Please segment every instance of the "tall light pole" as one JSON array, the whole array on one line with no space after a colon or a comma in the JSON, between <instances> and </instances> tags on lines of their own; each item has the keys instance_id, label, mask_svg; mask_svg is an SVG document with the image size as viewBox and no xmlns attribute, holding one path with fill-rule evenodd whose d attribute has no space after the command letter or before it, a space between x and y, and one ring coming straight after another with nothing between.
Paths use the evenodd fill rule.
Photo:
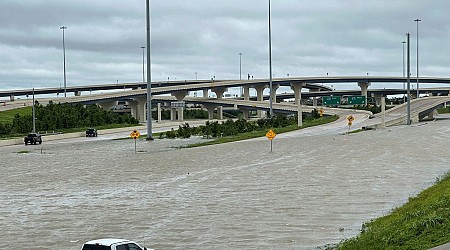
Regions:
<instances>
[{"instance_id":1,"label":"tall light pole","mask_svg":"<svg viewBox=\"0 0 450 250\"><path fill-rule=\"evenodd\" d=\"M33 86L33 90L32 94L33 96L32 111L32 117L33 121L32 126L33 126L32 131L34 133L36 133L36 125L35 110L35 91Z\"/></svg>"},{"instance_id":2,"label":"tall light pole","mask_svg":"<svg viewBox=\"0 0 450 250\"><path fill-rule=\"evenodd\" d=\"M242 78L242 55L243 55L240 51L239 56L239 62L240 66L239 69L240 67L239 79L241 82ZM243 88L241 85L240 90L240 96L244 95L243 94Z\"/></svg>"},{"instance_id":3,"label":"tall light pole","mask_svg":"<svg viewBox=\"0 0 450 250\"><path fill-rule=\"evenodd\" d=\"M145 64L144 60L145 56L144 53L145 55L145 49L146 47L144 46L139 47L142 49L142 78L144 83L145 81Z\"/></svg>"},{"instance_id":4,"label":"tall light pole","mask_svg":"<svg viewBox=\"0 0 450 250\"><path fill-rule=\"evenodd\" d=\"M416 32L416 36L417 42L416 41L417 51L417 57L416 55L417 63L416 62L417 69L417 98L419 98L419 32L418 25L420 21L423 21L420 19L415 19L414 21L416 22L417 26Z\"/></svg>"},{"instance_id":5,"label":"tall light pole","mask_svg":"<svg viewBox=\"0 0 450 250\"><path fill-rule=\"evenodd\" d=\"M196 81L198 79L197 74L198 76L198 72L195 72L196 79L195 77Z\"/></svg>"},{"instance_id":6,"label":"tall light pole","mask_svg":"<svg viewBox=\"0 0 450 250\"><path fill-rule=\"evenodd\" d=\"M61 26L60 29L62 29L63 33L62 31L63 48L63 54L64 62L63 60L64 68L64 96L67 97L67 93L66 78L66 63L65 46L65 29L67 29L67 27L65 26Z\"/></svg>"},{"instance_id":7,"label":"tall light pole","mask_svg":"<svg viewBox=\"0 0 450 250\"><path fill-rule=\"evenodd\" d=\"M402 75L404 79L405 75L405 47L406 41L402 41L402 48L403 46L402 54L402 58L403 64L402 69L403 73ZM405 88L405 81L403 81L403 91ZM403 99L405 103L405 94L403 98Z\"/></svg>"},{"instance_id":8,"label":"tall light pole","mask_svg":"<svg viewBox=\"0 0 450 250\"><path fill-rule=\"evenodd\" d=\"M269 0L268 16L269 40L269 73L270 81L269 86L270 90L269 99L270 113L270 117L271 119L273 115L272 98L272 89L273 91L272 84L272 53L271 34L271 0Z\"/></svg>"},{"instance_id":9,"label":"tall light pole","mask_svg":"<svg viewBox=\"0 0 450 250\"><path fill-rule=\"evenodd\" d=\"M147 40L147 136L146 140L151 141L155 139L152 136L152 118L151 103L152 99L151 90L151 83L150 54L150 48L151 50L150 43L150 7L149 0L146 0L146 18Z\"/></svg>"},{"instance_id":10,"label":"tall light pole","mask_svg":"<svg viewBox=\"0 0 450 250\"><path fill-rule=\"evenodd\" d=\"M240 51L239 56L240 61L239 59L240 65L240 75L239 80L242 80L242 76L241 78L242 72L242 55L243 55Z\"/></svg>"},{"instance_id":11,"label":"tall light pole","mask_svg":"<svg viewBox=\"0 0 450 250\"><path fill-rule=\"evenodd\" d=\"M409 125L411 124L410 109L411 98L410 85L410 34L408 33L406 34L407 40L407 125Z\"/></svg>"},{"instance_id":12,"label":"tall light pole","mask_svg":"<svg viewBox=\"0 0 450 250\"><path fill-rule=\"evenodd\" d=\"M403 66L402 69L402 76L405 77L405 47L406 41L402 41L403 50L402 55ZM404 83L403 88L405 88L405 84Z\"/></svg>"}]
</instances>

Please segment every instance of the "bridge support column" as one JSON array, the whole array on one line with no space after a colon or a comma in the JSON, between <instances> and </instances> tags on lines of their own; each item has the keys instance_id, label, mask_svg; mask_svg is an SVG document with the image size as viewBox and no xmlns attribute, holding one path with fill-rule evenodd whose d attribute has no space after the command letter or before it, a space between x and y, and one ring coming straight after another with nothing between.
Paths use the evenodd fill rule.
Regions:
<instances>
[{"instance_id":1,"label":"bridge support column","mask_svg":"<svg viewBox=\"0 0 450 250\"><path fill-rule=\"evenodd\" d=\"M243 118L246 120L249 120L249 110L247 109L242 109L243 114Z\"/></svg>"},{"instance_id":2,"label":"bridge support column","mask_svg":"<svg viewBox=\"0 0 450 250\"><path fill-rule=\"evenodd\" d=\"M183 101L184 97L185 98L187 94L188 96L188 91L176 91L171 93L171 95L175 97L179 103L180 102ZM179 107L178 110L178 121L183 121L184 119L184 114L183 116L184 109L183 107Z\"/></svg>"},{"instance_id":3,"label":"bridge support column","mask_svg":"<svg viewBox=\"0 0 450 250\"><path fill-rule=\"evenodd\" d=\"M137 101L131 100L132 101L127 101L127 102L131 109L131 116L138 120L139 120L138 117L138 105Z\"/></svg>"},{"instance_id":4,"label":"bridge support column","mask_svg":"<svg viewBox=\"0 0 450 250\"><path fill-rule=\"evenodd\" d=\"M263 101L263 95L264 89L267 87L263 85L261 86L257 86L255 87L257 94L257 101ZM257 110L257 116L258 118L262 118L263 116L263 111L261 110Z\"/></svg>"},{"instance_id":5,"label":"bridge support column","mask_svg":"<svg viewBox=\"0 0 450 250\"><path fill-rule=\"evenodd\" d=\"M157 109L158 119L158 123L160 123L162 119L161 116L162 118L161 113L161 103L157 103Z\"/></svg>"},{"instance_id":6,"label":"bridge support column","mask_svg":"<svg viewBox=\"0 0 450 250\"><path fill-rule=\"evenodd\" d=\"M173 108L171 108L170 111L170 117L171 121L172 121L176 120L177 114L177 110Z\"/></svg>"},{"instance_id":7,"label":"bridge support column","mask_svg":"<svg viewBox=\"0 0 450 250\"><path fill-rule=\"evenodd\" d=\"M10 95L10 101L14 101L14 95L12 95L14 94Z\"/></svg>"},{"instance_id":8,"label":"bridge support column","mask_svg":"<svg viewBox=\"0 0 450 250\"><path fill-rule=\"evenodd\" d=\"M215 106L211 105L207 105L205 104L203 105L206 110L207 108L208 114L208 118L209 120L213 120L213 117Z\"/></svg>"},{"instance_id":9,"label":"bridge support column","mask_svg":"<svg viewBox=\"0 0 450 250\"><path fill-rule=\"evenodd\" d=\"M274 103L276 103L276 92L280 85L278 84L272 84L272 91L271 96L273 104Z\"/></svg>"},{"instance_id":10,"label":"bridge support column","mask_svg":"<svg viewBox=\"0 0 450 250\"><path fill-rule=\"evenodd\" d=\"M317 97L312 97L313 105L315 107L317 107ZM320 89L310 89L309 92L313 93L318 92L320 92Z\"/></svg>"},{"instance_id":11,"label":"bridge support column","mask_svg":"<svg viewBox=\"0 0 450 250\"><path fill-rule=\"evenodd\" d=\"M75 91L74 94L76 96L81 96L81 91Z\"/></svg>"},{"instance_id":12,"label":"bridge support column","mask_svg":"<svg viewBox=\"0 0 450 250\"><path fill-rule=\"evenodd\" d=\"M291 88L294 92L295 102L296 105L301 105L301 91L302 89L305 85L305 83L300 83L294 82L296 83L291 83Z\"/></svg>"},{"instance_id":13,"label":"bridge support column","mask_svg":"<svg viewBox=\"0 0 450 250\"><path fill-rule=\"evenodd\" d=\"M378 106L380 106L382 101L383 95L381 94L373 94L373 96L375 100L375 104Z\"/></svg>"},{"instance_id":14,"label":"bridge support column","mask_svg":"<svg viewBox=\"0 0 450 250\"><path fill-rule=\"evenodd\" d=\"M224 92L228 91L227 90L226 88L215 88L211 89L211 91L216 93L217 99L222 99L223 97ZM221 106L219 106L217 107L218 119L221 120L223 119L223 107Z\"/></svg>"},{"instance_id":15,"label":"bridge support column","mask_svg":"<svg viewBox=\"0 0 450 250\"><path fill-rule=\"evenodd\" d=\"M242 88L244 88L244 100L247 100L247 102L250 98L250 94L249 92L250 88L246 86Z\"/></svg>"},{"instance_id":16,"label":"bridge support column","mask_svg":"<svg viewBox=\"0 0 450 250\"><path fill-rule=\"evenodd\" d=\"M371 85L370 82L359 82L358 85L361 89L361 94L363 97L364 95L366 99L366 103L367 103L368 91L368 87Z\"/></svg>"},{"instance_id":17,"label":"bridge support column","mask_svg":"<svg viewBox=\"0 0 450 250\"><path fill-rule=\"evenodd\" d=\"M146 112L146 105L147 99L145 98L136 98L135 100L137 103L137 117L136 117L139 121L140 122L145 122L147 121Z\"/></svg>"},{"instance_id":18,"label":"bridge support column","mask_svg":"<svg viewBox=\"0 0 450 250\"><path fill-rule=\"evenodd\" d=\"M208 91L210 90L206 89L203 89L203 98L208 98L209 96L208 95Z\"/></svg>"},{"instance_id":19,"label":"bridge support column","mask_svg":"<svg viewBox=\"0 0 450 250\"><path fill-rule=\"evenodd\" d=\"M109 110L113 108L117 103L117 101L113 100L115 101L100 102L96 104L101 107L101 108L105 110Z\"/></svg>"}]
</instances>

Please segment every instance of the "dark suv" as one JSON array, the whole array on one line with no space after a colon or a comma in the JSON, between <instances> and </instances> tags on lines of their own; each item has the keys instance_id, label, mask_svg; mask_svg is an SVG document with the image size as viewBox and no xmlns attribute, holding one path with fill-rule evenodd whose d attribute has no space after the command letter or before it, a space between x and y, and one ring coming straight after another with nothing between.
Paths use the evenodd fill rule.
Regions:
<instances>
[{"instance_id":1,"label":"dark suv","mask_svg":"<svg viewBox=\"0 0 450 250\"><path fill-rule=\"evenodd\" d=\"M94 128L90 128L86 130L86 137L97 137L98 133L97 135L97 130Z\"/></svg>"},{"instance_id":2,"label":"dark suv","mask_svg":"<svg viewBox=\"0 0 450 250\"><path fill-rule=\"evenodd\" d=\"M27 135L24 139L24 141L25 145L32 144L36 145L37 143L42 144L42 138L40 134L35 133L31 133Z\"/></svg>"}]
</instances>

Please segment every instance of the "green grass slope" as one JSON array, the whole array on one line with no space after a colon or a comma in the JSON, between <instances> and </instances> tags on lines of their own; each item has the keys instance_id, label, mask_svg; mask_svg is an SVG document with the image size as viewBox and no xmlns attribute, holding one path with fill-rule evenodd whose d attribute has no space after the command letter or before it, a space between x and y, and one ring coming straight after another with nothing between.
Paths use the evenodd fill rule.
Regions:
<instances>
[{"instance_id":1,"label":"green grass slope","mask_svg":"<svg viewBox=\"0 0 450 250\"><path fill-rule=\"evenodd\" d=\"M450 174L449 174L433 186L422 192L416 197L410 198L408 202L403 206L396 209L389 215L377 219L363 225L362 233L356 237L343 242L336 248L341 250L352 249L428 249L445 243L450 242Z\"/></svg>"}]
</instances>

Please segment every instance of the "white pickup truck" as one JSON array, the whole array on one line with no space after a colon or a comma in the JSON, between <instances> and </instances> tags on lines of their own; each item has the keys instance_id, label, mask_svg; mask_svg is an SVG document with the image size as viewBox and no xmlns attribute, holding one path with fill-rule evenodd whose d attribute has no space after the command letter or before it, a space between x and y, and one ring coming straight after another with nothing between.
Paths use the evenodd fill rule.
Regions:
<instances>
[{"instance_id":1,"label":"white pickup truck","mask_svg":"<svg viewBox=\"0 0 450 250\"><path fill-rule=\"evenodd\" d=\"M83 245L82 250L151 250L153 249L148 249L145 247L141 247L136 243L132 241L121 239L99 239L97 240L92 240L87 242Z\"/></svg>"}]
</instances>

